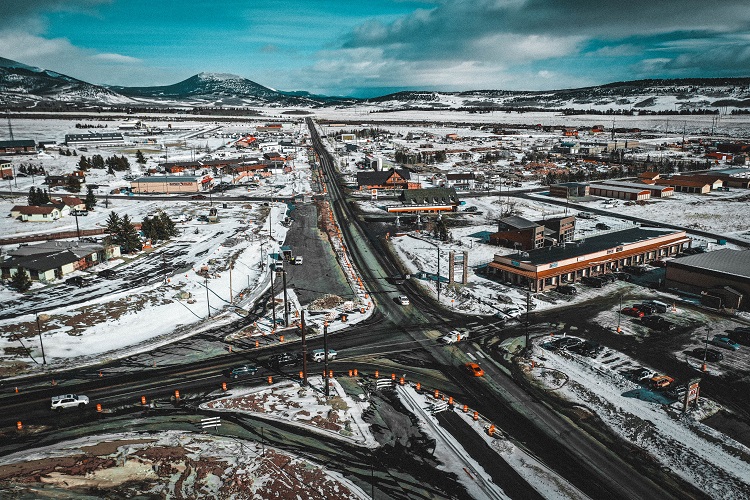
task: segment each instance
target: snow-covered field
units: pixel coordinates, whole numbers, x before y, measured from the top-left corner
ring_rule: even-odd
[[[665,467],[692,483],[715,499],[741,499],[750,496],[750,449],[719,432],[701,423],[699,419],[719,409],[717,403],[701,398],[698,411],[682,414],[681,403],[666,404],[663,395],[625,377],[623,368],[638,366],[637,362],[622,353],[606,350],[593,359],[564,351],[543,349],[544,345],[551,337],[541,337],[535,341],[535,366],[527,370],[528,376],[542,386],[554,390],[555,394],[579,405],[601,418],[611,431],[648,452]],[[558,375],[550,379],[549,374]]]

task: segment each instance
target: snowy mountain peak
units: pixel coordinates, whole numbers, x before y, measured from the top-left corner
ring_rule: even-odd
[[[201,72],[195,76],[201,80],[208,81],[214,81],[218,82],[223,81],[227,81],[246,80],[242,77],[234,74],[226,73]]]

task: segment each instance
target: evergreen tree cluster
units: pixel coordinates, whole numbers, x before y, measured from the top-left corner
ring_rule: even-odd
[[[39,206],[44,205],[50,203],[50,198],[47,191],[40,188],[31,187],[29,192],[28,199],[28,206]]]
[[[76,177],[72,175],[68,175],[66,179],[66,186],[65,184],[66,189],[72,192],[76,193],[80,192],[81,188],[81,181]]]
[[[141,231],[145,238],[151,239],[152,242],[171,240],[170,239],[179,235],[179,231],[176,227],[174,223],[165,212],[160,211],[158,215],[153,216],[152,218],[147,217],[142,221]]]
[[[18,172],[29,175],[46,175],[43,167],[39,165],[22,163],[19,167]]]
[[[114,155],[105,159],[100,155],[94,155],[90,158],[86,158],[85,156],[81,156],[78,165],[79,169],[86,171],[92,168],[97,169],[102,169],[106,168],[111,171],[127,171],[130,167],[129,160],[124,155],[120,156]]]
[[[68,149],[62,150],[64,149],[60,149],[60,155],[63,156],[77,156],[77,154],[76,150],[72,150],[72,153],[70,149]]]
[[[142,244],[140,236],[138,232],[135,228],[127,214],[121,218],[116,212],[111,212],[107,220],[106,231],[108,235],[105,240],[108,244],[115,245],[119,245],[121,249],[121,253],[125,254],[134,253],[141,250]]]
[[[136,153],[136,163],[142,165],[146,163],[146,160],[143,154],[140,150],[137,150]]]
[[[407,150],[401,149],[395,152],[395,162],[403,165],[408,164],[415,164],[419,163],[428,164],[446,162],[447,156],[444,150],[425,152],[411,152]]]

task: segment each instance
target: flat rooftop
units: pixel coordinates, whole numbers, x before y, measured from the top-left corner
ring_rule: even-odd
[[[564,245],[546,247],[525,252],[521,252],[503,256],[520,262],[528,262],[534,265],[556,262],[606,250],[627,244],[642,242],[654,238],[671,234],[677,234],[681,232],[676,230],[634,227],[620,231],[615,231],[568,243]]]
[[[741,250],[723,249],[679,258],[669,261],[668,265],[673,265],[677,267],[690,267],[729,274],[729,275],[741,277],[750,280],[750,250]]]

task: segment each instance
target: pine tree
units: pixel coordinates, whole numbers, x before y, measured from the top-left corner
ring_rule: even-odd
[[[137,163],[142,165],[146,163],[146,160],[143,154],[140,150],[137,150],[136,155],[136,161]]]
[[[93,210],[97,203],[97,200],[94,194],[92,187],[88,186],[87,187],[87,194],[84,202],[86,207],[86,210]]]
[[[67,177],[66,188],[70,191],[76,193],[80,192],[81,188],[80,181],[75,177],[71,175]]]
[[[120,244],[123,253],[133,253],[142,249],[142,242],[140,236],[131,222],[129,216],[126,214],[121,221],[121,228],[120,235],[122,240]]]
[[[120,236],[121,232],[121,226],[122,222],[119,216],[116,212],[111,212],[107,220],[106,227],[105,231],[108,235],[107,239],[109,244],[116,245],[121,245],[121,240]]]
[[[19,268],[13,276],[10,281],[10,286],[14,288],[18,291],[23,293],[27,291],[31,286],[32,282],[26,270]]]
[[[38,198],[36,188],[32,186],[29,191],[27,202],[28,205],[31,206],[37,205],[37,202]]]
[[[40,202],[40,204],[47,204],[51,202],[48,191],[45,189],[39,198]],[[38,191],[42,190],[40,188]]]
[[[179,231],[174,223],[171,219],[165,212],[161,211],[159,214],[159,217],[165,229],[166,239],[170,239],[173,237],[179,236]]]

